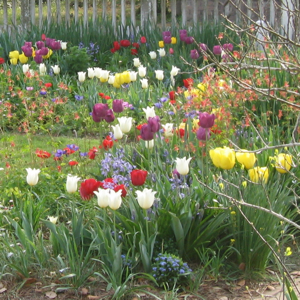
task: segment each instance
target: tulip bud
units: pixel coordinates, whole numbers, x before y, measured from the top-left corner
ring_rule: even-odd
[[[77,185],[77,184],[80,179],[80,177],[69,175],[71,174],[68,174],[66,184],[66,189],[68,193],[74,193],[78,190]]]
[[[147,89],[149,85],[148,84],[148,79],[141,79],[140,81],[142,85],[143,90],[144,89]]]
[[[89,68],[87,69],[88,73],[88,78],[90,78],[91,79],[95,77],[95,73],[94,68]]]
[[[190,55],[191,59],[196,60],[199,58],[199,54],[197,50],[195,49],[194,49],[190,51]]]
[[[187,175],[189,172],[189,164],[192,158],[185,159],[187,158],[185,157],[181,158],[176,158],[175,163],[176,161],[176,169],[180,175]]]
[[[137,67],[137,68],[141,66],[141,62],[140,62],[139,58],[133,58],[133,62],[135,67]]]
[[[213,48],[213,54],[216,55],[221,55],[222,51],[222,49],[220,45],[215,45]]]
[[[47,69],[45,64],[43,63],[42,62],[39,66],[39,71],[40,75],[46,75]]]
[[[140,77],[145,77],[146,76],[146,72],[147,68],[141,65],[138,67],[138,72]]]
[[[159,49],[157,50],[159,53],[160,57],[164,57],[166,54],[166,52],[164,48]]]
[[[161,80],[163,80],[164,77],[163,70],[155,70],[156,78],[156,79]]]
[[[81,81],[81,83],[85,81],[86,77],[86,72],[78,72],[78,79],[80,83]]]
[[[155,51],[152,51],[150,52],[149,53],[151,59],[156,59],[157,57],[157,55]]]

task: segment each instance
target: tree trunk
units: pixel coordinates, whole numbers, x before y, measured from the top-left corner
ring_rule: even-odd
[[[30,13],[30,0],[22,0],[21,11],[21,21],[24,28],[26,30],[30,29],[31,22]]]

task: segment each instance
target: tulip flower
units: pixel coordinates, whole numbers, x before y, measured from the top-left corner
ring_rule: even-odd
[[[198,140],[203,141],[209,140],[210,136],[210,134],[209,129],[201,127],[199,127],[196,133],[196,136]]]
[[[164,133],[165,137],[169,137],[173,136],[173,123],[168,123],[164,125],[162,125],[162,126],[164,130]]]
[[[123,103],[125,102],[121,99],[115,99],[114,101],[113,99],[112,107],[113,111],[117,113],[123,112],[124,108]]]
[[[148,149],[152,149],[154,146],[154,139],[151,140],[147,141],[149,140],[145,140],[145,147]]]
[[[135,67],[137,67],[137,68],[141,66],[141,62],[140,62],[139,58],[133,58],[133,62]]]
[[[148,172],[145,170],[136,169],[136,170],[131,171],[130,175],[131,177],[131,181],[134,186],[141,186],[145,183]]]
[[[94,76],[100,79],[101,75],[101,73],[102,69],[98,67],[95,67],[94,70]]]
[[[68,193],[74,193],[76,192],[78,188],[77,186],[78,182],[80,179],[80,177],[75,176],[68,174],[66,184],[66,189]]]
[[[141,79],[140,81],[143,89],[147,89],[149,85],[148,84],[148,79]]]
[[[103,82],[107,82],[109,78],[110,71],[106,70],[101,70],[100,73],[100,81]]]
[[[187,157],[182,157],[184,158],[176,158],[175,163],[176,161],[176,169],[180,175],[187,175],[189,172],[189,164],[192,158],[191,157],[187,159],[185,158]]]
[[[158,132],[161,126],[160,120],[161,119],[157,116],[153,117],[149,117],[148,120],[148,125],[150,128],[151,132],[155,133]]]
[[[199,58],[199,54],[197,50],[195,49],[194,49],[190,51],[190,55],[191,59],[196,60]]]
[[[83,82],[85,81],[86,77],[86,72],[78,72],[78,81],[82,83]]]
[[[133,71],[131,71],[129,72],[130,76],[130,80],[131,82],[135,82],[137,79],[137,72]]]
[[[58,217],[48,216],[49,221],[53,224],[56,224],[58,219]]]
[[[47,69],[45,64],[43,63],[42,62],[39,66],[39,71],[40,75],[46,75]]]
[[[231,52],[232,52],[234,47],[233,44],[229,43],[228,44],[224,44],[223,47],[223,49],[228,51]]]
[[[122,139],[123,135],[123,133],[121,129],[119,124],[118,124],[114,126],[112,126],[113,130],[114,138],[120,140],[118,139]]]
[[[22,70],[24,74],[28,72],[30,68],[30,65],[29,64],[25,64],[22,66]]]
[[[213,48],[213,54],[216,55],[221,55],[222,51],[222,47],[219,45],[215,45]]]
[[[38,174],[39,174],[41,170],[39,169],[35,169],[27,168],[26,171],[27,171],[27,175],[26,179],[28,184],[31,186],[33,186],[37,184],[39,179]]]
[[[115,75],[109,75],[108,80],[108,84],[109,84],[113,85],[115,81]]]
[[[256,183],[261,182],[262,182],[266,183],[268,179],[269,175],[269,171],[267,167],[256,167],[254,168],[249,170],[248,173],[251,180],[252,181]]]
[[[149,51],[149,55],[151,59],[156,59],[157,57],[157,55],[155,51],[151,51],[150,53]]]
[[[159,41],[158,45],[159,45],[160,48],[164,48],[164,41]]]
[[[156,79],[161,80],[163,80],[164,77],[163,70],[155,70],[156,78]]]
[[[88,78],[92,79],[93,78],[95,77],[95,72],[94,68],[87,68],[88,74]],[[79,77],[79,73],[78,71],[78,75]],[[85,73],[84,76],[85,78]]]
[[[155,198],[156,191],[152,191],[152,189],[144,188],[143,191],[136,191],[137,196],[137,200],[141,208],[146,209],[147,209],[151,208],[154,202]]]
[[[25,64],[28,62],[28,57],[24,55],[26,54],[23,53],[19,55],[19,59],[20,63]]]
[[[114,121],[115,119],[115,117],[112,109],[108,109],[106,112],[106,114],[104,118],[106,122],[110,123]]]
[[[110,195],[109,189],[107,189],[99,188],[98,191],[94,191],[93,193],[97,196],[97,200],[99,207],[104,208],[108,207],[109,203]]]
[[[140,77],[145,77],[146,76],[146,72],[147,68],[141,65],[138,67],[138,72]]]
[[[166,52],[164,48],[159,49],[157,50],[160,56],[160,57],[164,57],[166,54]]]
[[[132,126],[132,117],[122,117],[118,118],[118,119],[120,126],[120,128],[123,133],[128,133],[130,130]]]
[[[179,71],[181,70],[175,66],[172,66],[171,73],[170,71],[171,76],[177,76]]]
[[[148,141],[153,140],[154,136],[154,132],[151,131],[151,127],[147,124],[145,124],[141,127],[140,131],[140,135],[143,140]]]
[[[154,106],[150,107],[149,106],[145,109],[144,107],[143,110],[145,112],[146,116],[146,120],[148,120],[149,117],[154,117],[156,116],[155,112],[154,108],[155,110]]]
[[[118,190],[116,193],[114,190],[108,189],[109,195],[109,202],[108,204],[111,209],[116,210],[121,206],[122,202],[122,197],[121,199],[122,191],[123,190]]]
[[[255,153],[243,152],[236,152],[236,158],[238,162],[244,166],[247,170],[252,169],[256,161],[256,158]]]
[[[103,103],[96,103],[93,108],[92,115],[92,117],[95,122],[99,122],[105,119],[106,113],[108,109],[108,105]]]
[[[94,191],[97,191],[99,187],[103,187],[103,183],[92,178],[91,179],[87,179],[81,183],[79,191],[80,191],[81,198],[84,200],[88,200],[94,195]]]
[[[287,154],[283,153],[279,153],[276,158],[276,162],[275,166],[276,170],[280,173],[287,173],[291,168],[293,164],[292,159],[292,155]]]
[[[235,152],[234,150],[227,147],[223,147],[225,148],[216,148],[209,151],[209,154],[211,158],[214,165],[219,168],[227,170],[233,168],[235,164]]]
[[[56,75],[60,73],[60,67],[57,65],[53,66],[51,66],[52,69],[54,74],[56,74]]]
[[[60,41],[61,47],[62,50],[66,50],[67,48],[67,42],[64,42]]]
[[[214,114],[210,114],[206,112],[202,112],[204,113],[199,113],[199,118],[200,126],[203,128],[210,128],[214,126],[215,115]]]

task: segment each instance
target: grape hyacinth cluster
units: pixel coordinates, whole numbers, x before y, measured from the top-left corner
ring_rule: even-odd
[[[152,274],[156,281],[158,285],[162,287],[166,287],[172,289],[176,285],[182,285],[185,283],[192,271],[189,267],[188,264],[183,262],[181,258],[175,255],[166,253],[159,253],[157,257],[155,258],[155,262],[152,268]]]

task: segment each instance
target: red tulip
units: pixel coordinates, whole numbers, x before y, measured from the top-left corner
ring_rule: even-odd
[[[109,150],[108,149],[113,147],[113,142],[110,136],[107,136],[105,140],[104,140],[102,144],[105,150]]]
[[[143,45],[144,44],[147,42],[146,37],[142,36],[140,39],[140,41]]]
[[[136,169],[138,170],[134,170],[130,173],[131,177],[132,184],[136,186],[140,186],[144,184],[145,183],[148,172],[144,170],[142,170]]]
[[[127,195],[127,191],[124,184],[118,184],[120,185],[117,185],[114,187],[114,191],[117,192],[117,191],[122,190],[122,192],[121,196],[124,197]]]
[[[129,47],[131,44],[132,43],[128,40],[121,40],[120,43],[122,47]]]
[[[194,82],[192,78],[186,78],[188,79],[183,79],[184,86],[187,88],[190,88],[193,84]]]
[[[114,48],[116,51],[120,49],[121,46],[119,42],[117,41],[116,40],[113,44]]]
[[[81,185],[79,191],[82,199],[85,200],[89,200],[93,195],[94,197],[94,191],[97,191],[99,187],[103,186],[102,185],[102,182],[100,182],[92,178],[91,179],[87,179],[81,183]]]

